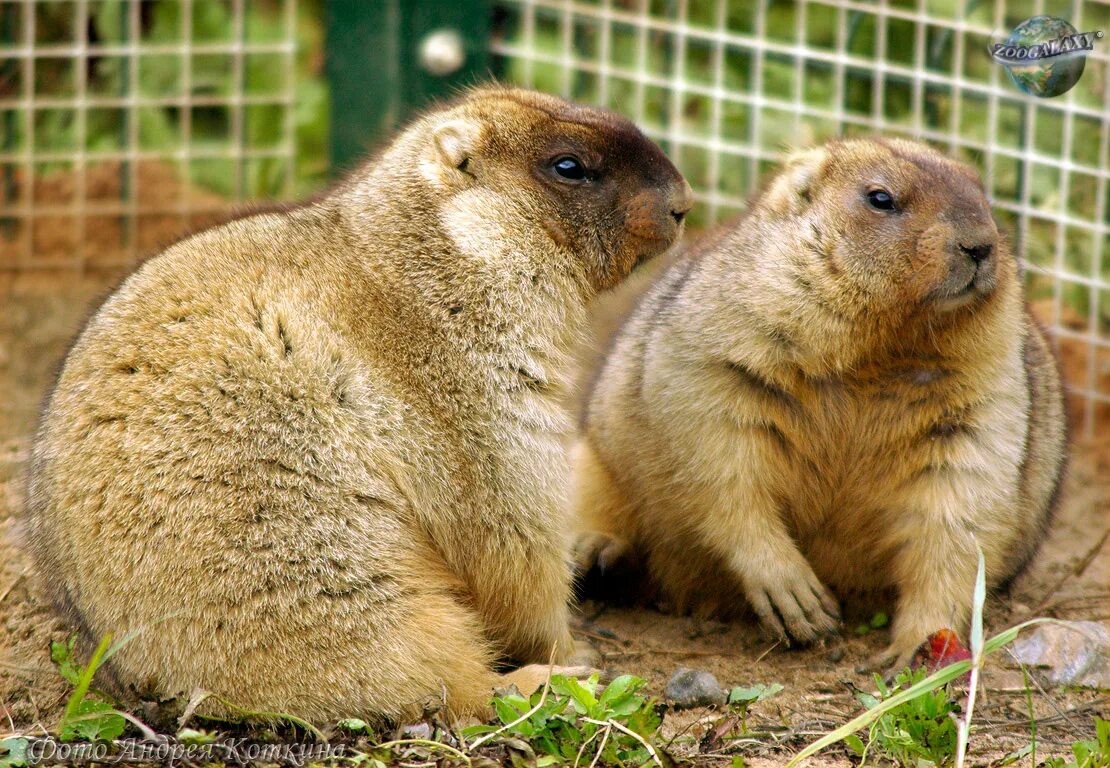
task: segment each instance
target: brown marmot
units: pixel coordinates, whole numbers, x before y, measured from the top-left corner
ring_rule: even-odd
[[[689,187],[664,154],[624,118],[536,93],[488,85],[416,120],[383,152],[321,199],[288,210],[258,213],[191,235],[145,263],[112,294],[79,335],[50,397],[33,452],[26,530],[30,548],[55,602],[92,638],[142,631],[112,659],[108,672],[120,687],[141,687],[166,696],[206,688],[246,708],[280,711],[318,721],[348,715],[410,718],[441,695],[456,716],[487,705],[498,657],[536,665],[511,678],[525,689],[572,649],[567,623],[570,562],[567,437],[574,425],[560,402],[587,300],[675,242],[692,199]]]
[[[887,591],[898,593],[892,643],[880,662],[904,661],[929,633],[943,627],[965,628],[981,546],[990,584],[999,585],[1021,569],[1044,536],[1065,462],[1065,417],[1060,379],[1049,344],[1024,304],[1018,266],[995,227],[983,188],[974,171],[916,142],[878,139],[841,141],[794,155],[739,222],[691,249],[663,274],[625,321],[589,400],[585,438],[576,449],[578,549],[583,562],[614,560],[630,548],[643,556],[654,583],[677,609],[727,613],[747,602],[768,628],[805,642],[838,627],[838,597]]]

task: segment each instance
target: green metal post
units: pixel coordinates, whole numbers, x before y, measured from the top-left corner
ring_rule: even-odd
[[[336,172],[349,167],[373,145],[431,100],[447,97],[465,85],[485,79],[489,74],[488,38],[490,33],[492,0],[327,0],[326,74],[331,88],[331,163]],[[446,66],[430,65],[426,44],[430,35],[447,32],[447,53],[461,53],[454,67],[448,54]],[[461,38],[461,50],[455,52],[448,43]]]

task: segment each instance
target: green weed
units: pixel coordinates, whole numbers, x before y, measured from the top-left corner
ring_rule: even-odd
[[[22,736],[14,736],[0,740],[0,768],[22,768],[27,765],[28,757],[27,753],[29,744],[28,739]]]
[[[854,630],[854,633],[859,636],[867,635],[872,631],[886,627],[889,623],[889,615],[884,612],[876,612],[868,622],[859,624]]]
[[[780,684],[774,683],[769,685],[758,684],[748,687],[735,687],[730,690],[727,702],[730,710],[741,719],[741,733],[748,734],[747,719],[750,707],[756,703],[775,696],[785,688]]]
[[[973,657],[944,666],[931,674],[916,673],[911,677],[902,677],[901,684],[892,689],[880,689],[880,696],[869,700],[872,705],[862,714],[812,743],[792,758],[785,768],[793,768],[809,757],[833,744],[844,742],[857,751],[863,744],[856,734],[864,728],[871,729],[873,724],[907,704],[926,697],[932,697],[951,682],[970,673],[967,707],[956,725],[955,764],[960,767],[964,764],[979,675],[985,657],[1012,643],[1024,628],[1053,620],[1042,618],[1028,620],[984,640],[983,631],[983,608],[985,600],[985,567],[983,557],[980,551],[972,605],[970,648]],[[929,708],[921,712],[939,712],[941,708],[935,697]]]
[[[1096,738],[1092,740],[1081,740],[1073,743],[1072,748],[1073,760],[1067,760],[1059,757],[1047,759],[1044,763],[1044,768],[1110,768],[1110,720],[1095,718]]]
[[[76,635],[63,642],[55,641],[50,644],[50,656],[60,675],[73,689],[68,698],[57,728],[57,737],[62,741],[113,741],[122,734],[130,717],[118,711],[110,697],[91,688],[92,679],[99,667],[120,645],[111,646],[111,635],[104,637],[87,664],[83,665],[75,658]],[[0,768],[21,768],[28,765],[28,740],[26,736],[16,734],[0,741]]]
[[[584,760],[605,765],[640,765],[658,758],[652,743],[663,721],[656,702],[639,694],[645,683],[642,679],[627,675],[619,677],[603,688],[596,673],[584,681],[553,674],[547,687],[527,698],[515,692],[495,697],[491,702],[501,726],[477,725],[463,730],[463,737],[476,739],[472,747],[502,734],[525,741],[540,755],[537,765],[578,764]]]
[[[870,725],[867,744],[854,734],[844,740],[864,761],[869,753],[875,753],[907,768],[915,768],[923,762],[937,766],[952,764],[956,753],[957,739],[956,714],[960,709],[951,696],[946,685],[925,692],[888,710]],[[891,687],[886,686],[879,675],[875,676],[879,696],[862,692],[858,694],[860,701],[870,709],[876,708],[900,691],[922,682],[927,676],[927,670],[920,668],[899,673]]]
[[[87,664],[83,666],[74,658],[75,636],[70,637],[66,642],[52,642],[50,649],[51,660],[55,663],[61,676],[73,687],[58,725],[58,736],[60,740],[112,741],[121,735],[126,725],[126,720],[117,710],[110,698],[101,693],[90,690],[92,679],[99,666],[106,660],[111,642],[111,635],[104,637]]]

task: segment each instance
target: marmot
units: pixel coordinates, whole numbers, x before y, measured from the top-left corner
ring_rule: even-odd
[[[108,665],[117,686],[174,695],[200,686],[252,710],[280,711],[317,721],[351,715],[406,719],[442,695],[454,716],[478,712],[487,705],[500,657],[534,665],[511,678],[524,688],[543,678],[549,659],[564,660],[573,645],[568,630],[570,559],[567,439],[574,424],[560,402],[587,300],[675,241],[692,201],[691,189],[664,154],[625,118],[536,93],[486,85],[417,120],[378,156],[321,199],[291,209],[246,216],[190,236],[146,262],[111,295],[78,336],[49,399],[33,451],[26,529],[31,552],[56,604],[92,639],[141,631]]]
[[[942,627],[966,628],[980,546],[989,583],[997,586],[1021,570],[1045,534],[1065,462],[1066,424],[1060,378],[1047,340],[1025,305],[1017,265],[996,229],[982,184],[974,171],[916,142],[878,139],[840,141],[794,155],[739,222],[683,254],[659,279],[624,323],[589,399],[584,438],[575,451],[579,555],[585,563],[617,559],[626,549],[642,555],[653,585],[676,609],[726,613],[747,602],[769,630],[806,642],[838,627],[838,598],[877,592],[898,593],[892,643],[878,663],[905,662],[926,635]]]

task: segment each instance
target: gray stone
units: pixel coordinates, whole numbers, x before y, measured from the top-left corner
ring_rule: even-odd
[[[431,740],[435,735],[433,727],[429,723],[423,722],[419,722],[406,725],[401,728],[401,738],[408,739]]]
[[[678,709],[682,709],[702,706],[723,705],[727,699],[727,693],[720,685],[715,676],[707,672],[685,668],[678,668],[672,676],[665,689],[665,699]]]
[[[1091,621],[1070,621],[1040,624],[1022,633],[1012,646],[1014,657],[1033,671],[1042,681],[1055,686],[1073,686],[1103,689],[1110,688],[1110,632],[1104,624]]]

